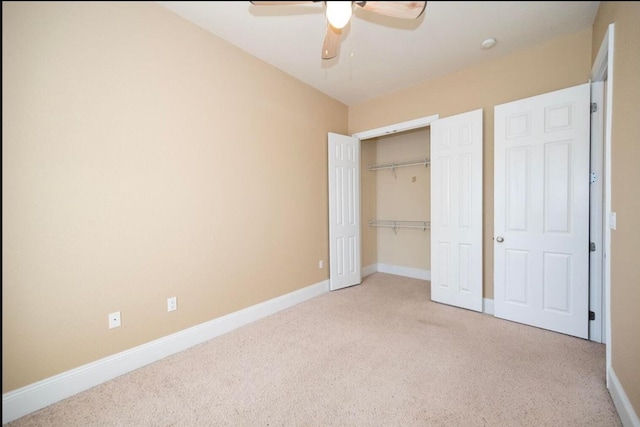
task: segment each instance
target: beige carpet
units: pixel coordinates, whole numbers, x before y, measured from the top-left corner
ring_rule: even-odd
[[[488,315],[430,302],[429,282],[380,273],[366,277],[361,285],[326,294],[118,378],[10,423],[15,426],[617,426],[621,424],[605,386],[605,345],[501,320]]]

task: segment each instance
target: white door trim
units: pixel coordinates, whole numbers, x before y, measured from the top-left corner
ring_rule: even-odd
[[[427,116],[378,128],[359,132],[353,134],[351,135],[361,140],[373,138],[390,134],[429,126],[434,121],[438,119],[439,115],[435,115]]]
[[[603,145],[603,132],[604,122],[603,118],[604,108],[603,100],[604,91],[602,87],[605,83],[601,82],[591,82],[591,103],[597,105],[597,109],[591,112],[590,169],[591,176],[590,193],[590,243],[592,247],[589,256],[589,309],[596,317],[589,322],[589,340],[600,343],[606,343],[606,334],[604,330],[605,323],[603,319],[605,311],[603,305],[603,282],[604,246],[603,240],[604,222],[603,192],[604,188]]]
[[[600,82],[606,80],[606,100],[603,95],[605,89],[604,85],[600,85],[595,88],[600,91],[600,97],[604,99],[605,113],[603,118],[605,127],[604,140],[597,143],[604,144],[602,152],[604,156],[603,162],[604,168],[603,211],[606,219],[611,213],[611,141],[612,111],[614,47],[614,35],[615,23],[609,25],[600,47],[592,68],[591,77],[591,82]],[[604,309],[604,334],[603,341],[607,343],[606,348],[606,364],[607,372],[611,371],[611,355],[612,339],[611,330],[610,279],[611,229],[604,225],[602,234],[604,259],[602,281],[599,289],[592,289],[592,291],[604,296],[605,302],[601,305]],[[607,388],[611,385],[607,374]]]
[[[354,133],[350,136],[357,137],[360,141],[399,132],[411,130],[420,128],[429,127],[431,123],[439,119],[439,115],[437,113],[436,115],[426,116],[403,122],[397,123],[374,129]],[[374,272],[378,271],[377,266],[375,269],[370,266],[365,267],[361,267],[363,277]],[[430,271],[429,276],[428,280],[430,280]],[[361,189],[358,189],[359,194]]]

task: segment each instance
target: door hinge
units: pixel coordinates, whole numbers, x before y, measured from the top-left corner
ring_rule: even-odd
[[[593,113],[597,112],[597,103],[593,102],[595,103],[591,103],[591,113]]]
[[[594,242],[590,242],[590,250],[591,252],[595,252],[596,250],[596,243]]]
[[[589,311],[589,320],[592,321],[596,319],[596,317],[595,312],[591,311]]]
[[[591,172],[590,175],[590,183],[592,184],[596,182],[597,180],[597,176],[595,172]]]

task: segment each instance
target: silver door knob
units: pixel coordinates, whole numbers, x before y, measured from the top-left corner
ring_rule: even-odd
[[[499,236],[499,237],[496,238],[496,240],[498,243],[502,243],[504,240],[504,238]]]

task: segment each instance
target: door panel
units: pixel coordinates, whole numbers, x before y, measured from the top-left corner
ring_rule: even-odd
[[[482,109],[437,120],[432,123],[431,165],[432,169],[431,188],[431,236],[432,260],[431,297],[434,301],[482,312],[482,131]]]
[[[494,315],[498,317],[584,338],[588,337],[589,217],[589,159],[590,85],[585,84],[501,105],[495,107],[495,127],[494,234]]]
[[[328,133],[329,150],[328,169],[329,183],[329,209],[330,261],[329,265],[330,273],[330,289],[335,290],[361,283],[360,223],[360,142],[358,138],[331,133]]]

